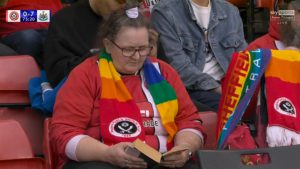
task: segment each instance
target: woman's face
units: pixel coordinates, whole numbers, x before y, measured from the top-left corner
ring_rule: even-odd
[[[125,27],[121,28],[115,39],[116,40],[111,40],[105,39],[104,42],[105,47],[107,52],[111,55],[113,63],[118,72],[126,74],[133,74],[139,71],[140,68],[142,67],[147,55],[143,55],[145,49],[149,47],[149,39],[148,30],[144,27],[137,28],[133,27]],[[133,51],[134,54],[131,56],[128,55],[128,51]],[[142,55],[139,54],[142,53]]]

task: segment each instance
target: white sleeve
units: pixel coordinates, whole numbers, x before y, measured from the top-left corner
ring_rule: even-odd
[[[177,134],[181,132],[188,131],[189,131],[197,135],[198,137],[199,135],[199,137],[202,141],[203,143],[203,134],[199,131],[195,129],[191,128],[186,128],[184,129],[183,129],[177,132]]]
[[[69,140],[67,144],[66,143],[65,152],[66,156],[70,159],[76,161],[78,161],[76,156],[76,152],[77,146],[79,142],[82,138],[88,137],[88,135],[77,135],[75,136]]]

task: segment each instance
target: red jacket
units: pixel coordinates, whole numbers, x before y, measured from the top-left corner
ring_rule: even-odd
[[[55,13],[62,8],[61,0],[9,0],[6,6],[2,7],[0,7],[0,38],[1,38],[14,32],[15,32],[27,29],[47,29],[49,23],[35,22],[18,22],[14,23],[10,22],[10,23],[6,22],[6,10],[50,10],[51,16]]]
[[[52,144],[52,149],[57,159],[53,160],[59,163],[54,164],[57,168],[61,168],[68,159],[65,154],[65,147],[69,140],[75,136],[81,134],[88,135],[99,140],[101,136],[100,134],[99,119],[99,97],[101,93],[101,81],[96,57],[92,57],[87,59],[73,70],[65,83],[57,95],[51,127],[50,137]],[[173,68],[165,63],[155,58],[151,58],[152,61],[159,63],[160,70],[163,76],[172,86],[176,92],[179,106],[175,122],[179,130],[187,128],[197,129],[203,133],[202,125],[198,122],[200,118],[196,108],[192,102],[179,76]],[[145,95],[143,93],[141,85],[141,79],[139,75],[130,75],[121,77],[137,105],[146,101]],[[157,139],[152,130],[152,136],[145,139],[148,144],[157,149]],[[146,134],[151,135],[151,128],[149,128],[149,119],[143,119]]]

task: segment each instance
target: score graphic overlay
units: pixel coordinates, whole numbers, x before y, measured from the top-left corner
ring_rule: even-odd
[[[22,10],[20,11],[21,15],[21,22],[36,22],[37,18],[37,11],[35,10]]]
[[[9,22],[50,22],[50,17],[51,15],[50,10],[7,10],[6,13],[6,21]]]

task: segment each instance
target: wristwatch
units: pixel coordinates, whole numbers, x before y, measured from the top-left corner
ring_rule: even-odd
[[[188,150],[188,160],[192,158],[193,154],[193,153],[190,149],[186,149]]]

